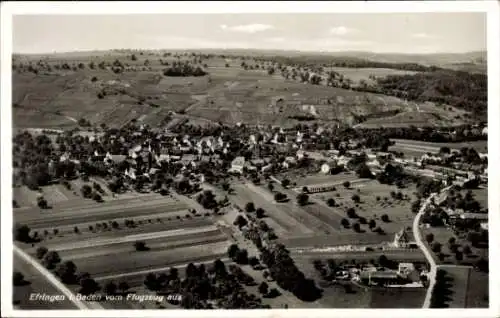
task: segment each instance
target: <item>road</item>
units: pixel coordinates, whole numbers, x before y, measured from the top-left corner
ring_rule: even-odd
[[[438,194],[433,192],[426,200],[420,209],[414,220],[413,225],[413,232],[415,240],[417,244],[424,254],[427,260],[430,265],[429,280],[430,283],[427,291],[423,306],[423,308],[429,308],[433,289],[436,281],[435,281],[437,269],[437,265],[431,253],[422,238],[421,232],[419,228],[420,221],[425,212],[426,208],[430,204],[432,199]],[[440,191],[441,194],[448,190],[452,186],[448,186]]]

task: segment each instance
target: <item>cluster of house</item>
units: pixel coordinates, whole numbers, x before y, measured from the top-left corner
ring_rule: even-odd
[[[401,287],[423,287],[421,276],[425,274],[416,269],[413,263],[398,263],[398,270],[383,268],[372,266],[368,266],[361,269],[357,269],[351,272],[353,281],[357,281],[369,286]]]
[[[403,262],[398,264],[398,269],[390,269],[385,267],[366,264],[361,266],[357,265],[345,265],[337,268],[333,276],[335,280],[352,281],[368,286],[401,287],[423,287],[422,279],[427,273],[416,268],[416,267],[413,263]]]

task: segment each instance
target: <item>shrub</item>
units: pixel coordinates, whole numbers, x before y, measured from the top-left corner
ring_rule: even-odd
[[[36,257],[39,259],[43,259],[46,254],[47,254],[48,250],[46,247],[41,246],[37,248],[36,253]]]

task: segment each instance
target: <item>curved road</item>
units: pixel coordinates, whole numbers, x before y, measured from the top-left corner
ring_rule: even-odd
[[[413,225],[413,232],[415,240],[420,249],[421,249],[430,265],[429,280],[429,284],[423,306],[423,308],[430,308],[430,300],[432,295],[432,291],[434,287],[437,268],[436,263],[431,253],[428,249],[422,238],[419,226],[420,221],[427,207],[431,202],[432,198],[433,198],[439,193],[432,193],[426,200],[420,209],[414,220]],[[440,193],[446,192],[451,186],[449,186],[442,189]]]

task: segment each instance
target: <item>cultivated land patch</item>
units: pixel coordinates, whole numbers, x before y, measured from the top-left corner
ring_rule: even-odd
[[[472,267],[458,266],[441,266],[438,268],[445,270],[447,274],[446,276],[452,279],[449,283],[452,287],[450,288],[452,292],[450,296],[451,300],[446,303],[449,308],[467,308],[467,292],[471,282],[470,279],[470,275],[471,271],[473,271]]]
[[[49,227],[87,224],[91,222],[95,222],[112,220],[116,218],[132,218],[152,214],[156,215],[160,213],[176,212],[175,216],[182,212],[187,213],[188,207],[181,202],[159,196],[156,200],[150,198],[149,200],[134,199],[119,201],[115,201],[104,203],[97,203],[91,200],[82,204],[76,204],[57,207],[55,205],[53,209],[44,210],[37,208],[16,211],[14,218],[15,221],[29,226],[34,229],[41,229]]]
[[[395,145],[390,147],[391,150],[402,151],[410,151],[422,154],[429,152],[432,153],[438,153],[441,147],[448,147],[451,149],[456,149],[458,150],[463,147],[471,147],[475,149],[479,152],[487,153],[487,141],[475,141],[471,142],[451,143],[440,143],[419,141],[403,139],[390,139],[395,141]]]
[[[130,247],[128,251],[119,251],[116,254],[113,247],[101,247],[109,253],[103,255],[99,252],[94,255],[88,255],[88,257],[76,259],[74,261],[80,271],[89,272],[93,277],[116,275],[159,267],[168,266],[171,264],[185,262],[197,262],[200,258],[213,257],[214,260],[223,256],[230,244],[229,240],[219,242],[207,242],[206,244],[194,243],[185,246],[170,248],[167,246],[157,246],[148,251],[141,252],[135,251],[133,243],[130,243]],[[205,237],[198,234],[199,237],[209,238],[209,236]],[[99,247],[94,249],[99,251]],[[144,243],[148,244],[147,239]]]
[[[234,185],[235,191],[235,200],[240,203],[241,207],[244,208],[247,202],[253,202],[256,208],[261,207],[266,211],[267,219],[271,219],[278,227],[275,231],[285,233],[288,235],[292,234],[296,235],[302,233],[312,233],[309,229],[301,224],[300,221],[282,210],[286,209],[283,204],[275,204],[273,196],[265,195],[267,191],[261,191],[252,185]]]
[[[471,270],[469,274],[469,281],[472,283],[468,285],[466,303],[466,308],[489,308],[489,274],[473,270]]]

